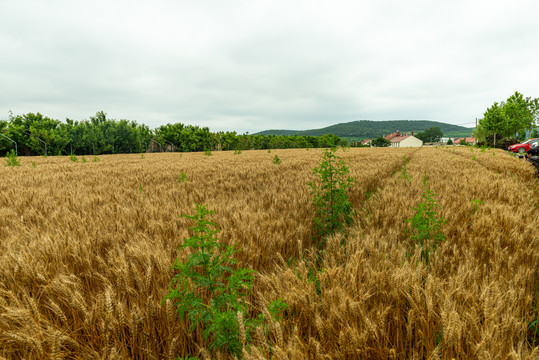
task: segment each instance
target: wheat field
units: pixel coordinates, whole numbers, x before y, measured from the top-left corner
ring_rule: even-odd
[[[21,167],[0,167],[0,359],[172,359],[189,354],[209,358],[207,346],[199,330],[189,331],[169,302],[161,303],[174,273],[170,265],[187,254],[177,250],[191,223],[181,214],[193,214],[194,203],[205,204],[215,212],[210,218],[220,226],[219,240],[243,250],[236,255],[241,265],[258,271],[249,301],[253,312],[264,312],[271,301],[281,298],[289,305],[281,322],[270,321],[268,333],[257,336],[245,359],[538,359],[538,343],[528,325],[537,318],[539,251],[539,186],[532,166],[499,150],[448,147],[442,148],[395,149],[362,148],[336,152],[347,161],[355,181],[349,196],[355,209],[353,225],[345,233],[330,237],[318,274],[320,289],[307,276],[314,257],[312,196],[306,183],[315,179],[312,169],[321,161],[321,151],[312,149],[230,152],[144,154],[99,156],[100,162],[73,162],[67,157],[21,157]],[[446,236],[427,265],[422,262],[406,230],[424,190],[422,180],[425,174],[440,206],[438,214],[447,220],[440,230]],[[276,153],[283,162],[280,166],[271,162]],[[182,170],[189,181],[177,182]],[[228,359],[227,354],[215,354],[215,358]]]

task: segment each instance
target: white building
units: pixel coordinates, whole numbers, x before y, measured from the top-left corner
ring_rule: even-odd
[[[412,135],[406,135],[402,136],[397,136],[390,139],[391,143],[391,147],[420,147],[423,145],[423,141],[419,139]]]

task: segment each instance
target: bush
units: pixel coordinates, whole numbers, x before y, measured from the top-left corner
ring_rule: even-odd
[[[342,230],[352,222],[352,208],[348,194],[350,188],[354,181],[349,175],[349,169],[344,160],[339,158],[335,155],[336,149],[324,149],[322,160],[318,167],[314,167],[313,171],[318,177],[318,181],[309,183],[313,197],[313,204],[315,208],[315,216],[314,220],[315,232],[315,240],[319,249],[324,249],[326,242],[326,236]]]
[[[186,173],[182,170],[181,171],[178,179],[178,183],[180,183],[187,182],[188,180]]]
[[[441,233],[440,229],[441,225],[445,223],[445,219],[437,216],[436,210],[439,206],[434,198],[437,194],[433,193],[430,189],[427,176],[425,171],[423,182],[424,191],[422,194],[423,201],[413,208],[416,212],[414,216],[407,221],[411,227],[407,230],[416,246],[420,247],[421,255],[421,259],[428,265],[430,256],[436,249],[439,243],[445,240],[445,236]]]
[[[519,143],[519,141],[515,138],[513,138],[497,137],[496,142],[496,146],[494,146],[494,136],[492,135],[488,135],[485,139],[484,141],[478,141],[476,145],[481,146],[486,146],[488,147],[501,149],[505,150],[511,145]]]
[[[6,154],[6,166],[12,166],[10,167],[21,166],[20,161],[14,150],[12,150]]]
[[[387,147],[391,145],[391,141],[388,140],[383,137],[379,137],[372,140],[371,145],[374,147]]]
[[[193,233],[192,237],[185,239],[180,249],[190,248],[190,253],[185,261],[176,260],[172,267],[178,272],[171,281],[169,291],[165,298],[171,300],[176,308],[180,318],[186,317],[190,325],[190,332],[200,325],[205,342],[209,342],[209,348],[211,352],[224,351],[239,356],[243,350],[242,335],[248,338],[256,322],[247,316],[248,305],[244,298],[251,292],[254,276],[254,271],[236,266],[237,261],[232,255],[238,251],[232,246],[228,246],[219,242],[215,235],[219,231],[216,224],[205,219],[214,211],[208,211],[204,205],[196,205],[196,215],[191,216],[183,215],[195,222],[195,226],[190,228]],[[240,334],[240,325],[238,321],[238,316],[243,319],[242,323],[244,334]]]

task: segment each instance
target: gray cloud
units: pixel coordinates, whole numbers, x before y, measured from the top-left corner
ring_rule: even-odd
[[[539,28],[535,18],[539,5],[531,1],[454,1],[449,3],[415,0],[405,2],[390,0],[360,2],[343,0],[320,4],[310,1],[199,1],[186,4],[170,0],[155,1],[81,2],[66,1],[7,0],[0,3],[0,118],[6,117],[10,108],[14,113],[39,112],[55,118],[85,119],[102,109],[111,117],[133,119],[153,127],[170,122],[181,122],[209,127],[214,130],[256,131],[271,128],[307,129],[360,119],[431,119],[455,124],[472,123],[492,102],[503,100],[517,90],[528,96],[539,97],[539,85],[536,81],[538,50],[533,47]]]

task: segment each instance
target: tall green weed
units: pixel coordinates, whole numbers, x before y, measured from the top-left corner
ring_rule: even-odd
[[[317,181],[307,183],[313,197],[313,203],[315,210],[314,224],[315,236],[315,241],[319,249],[325,248],[327,237],[332,234],[343,230],[352,223],[353,210],[349,197],[349,190],[355,181],[349,174],[349,168],[345,161],[335,155],[336,148],[324,149],[322,159],[318,166],[312,170],[317,177]]]

